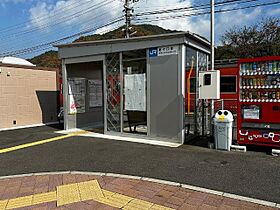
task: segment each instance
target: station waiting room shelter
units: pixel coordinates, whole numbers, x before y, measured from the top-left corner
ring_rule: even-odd
[[[62,60],[64,106],[64,126],[65,130],[77,128],[90,128],[99,132],[115,136],[124,136],[156,140],[180,144],[184,143],[186,132],[186,121],[197,121],[200,112],[196,110],[195,114],[186,115],[186,98],[190,96],[186,84],[190,68],[196,75],[200,71],[206,71],[210,52],[210,43],[202,37],[188,32],[166,34],[141,37],[85,42],[80,42],[63,45],[59,45],[59,55]],[[192,98],[198,107],[199,101],[194,90]],[[198,84],[197,80],[191,83],[195,90]]]

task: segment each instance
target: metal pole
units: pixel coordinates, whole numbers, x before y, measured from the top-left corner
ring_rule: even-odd
[[[214,58],[215,42],[215,34],[214,29],[215,21],[214,23],[215,19],[215,1],[213,0],[211,0],[211,69],[212,71],[215,70],[214,63]],[[213,112],[215,111],[214,108],[214,100],[211,100],[211,118],[213,117],[215,113]]]
[[[214,71],[215,69],[215,0],[210,0],[211,2],[211,70]],[[212,119],[215,114],[215,102],[212,98],[211,103],[211,111],[210,122],[212,122]],[[213,130],[211,125],[211,134],[214,135]]]
[[[215,20],[215,13],[214,0],[211,0],[211,70],[214,70],[214,58],[215,42],[215,34],[214,30]]]
[[[126,24],[125,33],[125,38],[129,38],[129,34],[130,20],[130,12],[129,1],[131,0],[125,0],[125,6],[124,4],[125,12],[125,26]]]

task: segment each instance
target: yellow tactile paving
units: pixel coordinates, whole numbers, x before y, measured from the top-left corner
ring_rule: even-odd
[[[8,200],[4,200],[0,201],[0,210],[5,210],[8,202]]]
[[[90,181],[59,186],[57,186],[56,191],[52,192],[37,194],[18,198],[7,200],[0,201],[0,210],[13,209],[15,208],[26,207],[38,204],[57,201],[57,206],[61,206],[63,205],[70,204],[87,200],[94,200],[103,204],[108,205],[112,207],[120,208],[126,210],[144,210],[148,209],[153,210],[170,210],[172,209],[163,206],[157,205],[153,203],[134,198],[117,193],[101,189],[101,188],[97,180]]]
[[[105,197],[109,197],[114,195],[115,194],[117,193],[113,192],[102,189],[102,191]]]
[[[6,207],[6,209],[12,209],[24,207],[29,206],[33,205],[32,204],[33,195],[29,195],[31,196],[26,196],[18,198],[12,199],[9,200],[8,203]]]
[[[51,192],[39,194],[35,194],[33,197],[32,204],[35,205],[44,203],[49,202],[57,201],[57,195],[56,191],[52,192]]]
[[[8,148],[2,149],[0,149],[0,154],[3,153],[5,153],[17,150],[23,149],[25,148],[34,146],[48,143],[55,141],[61,140],[67,138],[75,136],[82,134],[87,133],[87,131],[82,131],[78,132],[71,134],[61,136],[48,139],[38,141],[30,143],[20,145]]]
[[[145,210],[150,209],[153,205],[153,203],[152,203],[138,199],[133,199],[132,201],[127,204],[127,205],[122,208],[125,210]]]
[[[78,184],[76,183],[74,184],[65,185],[59,186],[57,188],[57,206],[60,206],[77,202],[80,202],[81,200],[80,194],[79,191]]]
[[[113,206],[111,207],[121,208],[128,204],[132,199],[133,201],[133,198],[116,193],[112,194],[111,196],[107,196],[103,198],[99,197],[101,198],[94,199],[98,202],[108,205]]]
[[[100,197],[104,197],[104,195],[99,184],[97,180],[93,180],[91,181],[90,181],[78,183],[79,193],[80,191],[80,196],[82,201],[88,200],[92,200],[97,198]]]

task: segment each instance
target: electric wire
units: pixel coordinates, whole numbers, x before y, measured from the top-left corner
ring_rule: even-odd
[[[85,30],[69,36],[61,38],[62,39],[55,40],[45,43],[31,47],[14,51],[11,51],[0,54],[0,56],[3,55],[8,55],[12,54],[15,55],[33,52],[47,46],[63,42],[64,41],[68,40],[74,37],[80,36],[98,30],[95,28],[93,28],[89,30]],[[136,23],[143,23],[159,21],[161,20],[174,19],[191,16],[207,15],[211,13],[209,11],[205,11],[203,12],[198,12],[189,14],[185,14],[169,16],[151,17],[143,18],[147,12],[144,14],[136,16],[138,18],[135,18]],[[280,3],[280,1],[276,1],[278,2],[273,2],[256,4],[242,7],[216,10],[215,13],[222,13],[252,8],[265,6],[269,6],[276,5]],[[234,3],[239,2],[252,2],[257,0],[227,0],[229,1],[218,2],[221,4],[230,3],[230,2]],[[123,20],[123,17],[122,17],[99,27],[106,27]],[[151,15],[158,15],[157,12],[160,12],[158,11],[149,11],[154,13]],[[181,8],[176,8],[175,12]],[[160,11],[163,14],[164,11]],[[168,14],[169,12],[171,10],[168,10]]]
[[[16,54],[18,55],[22,55],[22,54],[26,55],[31,54],[42,52],[44,52],[48,50],[53,50],[51,49],[55,50],[55,47],[53,46],[48,46],[37,50],[26,52]],[[115,24],[117,25],[113,27],[106,30],[103,30],[99,33],[106,33],[116,29],[123,25],[122,23],[117,23],[119,24]]]
[[[25,35],[38,30],[42,30],[50,27],[51,26],[59,25],[60,24],[66,21],[68,21],[81,16],[98,9],[105,5],[103,4],[96,4],[98,5],[94,5],[85,10],[82,10],[73,14],[67,15],[68,16],[63,16],[50,24],[48,22],[40,26],[36,26],[31,29],[29,29],[15,33],[6,35],[4,36],[0,36],[0,40],[3,41],[10,39],[16,38],[16,37]],[[110,0],[109,3],[111,3],[115,0]],[[101,2],[103,3],[107,1],[108,0]]]
[[[121,21],[124,19],[122,15],[121,17],[115,18],[110,20],[109,22],[102,25],[87,29],[77,33],[55,40],[35,46],[27,48],[14,51],[6,52],[0,54],[0,57],[8,56],[9,55],[13,55],[13,56],[36,50],[50,45],[54,45],[62,42],[76,37],[79,36],[90,33],[99,29],[105,27],[112,25]]]
[[[185,17],[196,16],[206,15],[210,14],[210,11],[205,11],[207,12],[201,12],[186,14],[172,16],[162,17],[156,17],[148,18],[150,17],[144,18],[139,18],[133,19],[137,22],[135,23],[139,23],[136,21],[141,21],[145,20],[145,23],[157,21],[171,19],[176,19]],[[276,1],[278,2],[272,2],[259,4],[247,6],[235,8],[224,9],[216,10],[215,13],[222,13],[229,12],[233,11],[246,9],[258,7],[269,6],[280,4],[280,1]],[[141,23],[143,23],[142,21]],[[152,19],[153,18],[155,19]]]
[[[161,10],[151,11],[142,12],[134,15],[135,17],[140,16],[147,15],[151,15],[165,13],[177,12],[190,11],[210,8],[211,6],[208,4],[198,4],[198,5],[186,7],[177,8]],[[240,4],[254,2],[259,1],[257,0],[228,0],[226,1],[220,1],[215,3],[215,7],[220,6],[222,6],[230,4],[234,4],[238,3]]]
[[[33,22],[31,21],[25,21],[20,23],[19,23],[15,25],[10,26],[0,29],[1,34],[2,33],[6,31],[9,31],[17,29],[21,29],[27,25],[31,24]],[[91,3],[90,1],[86,1],[83,3],[79,2],[81,1],[77,1],[73,3],[66,6],[67,7],[63,9],[63,12],[68,12],[74,9],[90,3]],[[40,22],[44,20],[48,20],[49,19],[49,15],[45,15],[40,17],[39,17],[35,20],[39,22]],[[62,14],[60,12],[59,13],[55,13],[51,16],[54,17],[55,17]],[[71,6],[76,5],[78,6],[73,7]]]
[[[36,39],[34,40],[34,37],[30,36],[28,38],[24,39],[24,43],[23,47],[26,45],[34,44],[34,41],[38,40],[38,41],[43,42],[41,41],[45,38],[49,38],[49,33],[53,32],[49,30],[49,32],[41,35],[40,36],[36,35]],[[92,23],[93,21],[96,22],[100,22],[104,20],[105,20],[105,18],[99,19],[102,17],[108,14],[106,10],[104,13],[89,17],[87,21],[85,20],[83,21],[83,25],[88,25]],[[60,26],[54,36],[65,35],[65,31],[66,32],[73,29],[73,25],[69,25],[71,24],[64,26]],[[13,50],[18,47],[11,47],[11,44],[8,42],[2,42],[4,43],[0,44],[0,48],[3,48],[2,51],[9,50],[9,51]],[[106,5],[111,7],[109,8],[111,9],[116,9],[117,7],[117,5]],[[7,47],[10,49],[5,49],[5,47]],[[55,31],[55,28],[51,29]],[[59,32],[60,30],[60,34]],[[17,44],[16,42],[15,44]]]

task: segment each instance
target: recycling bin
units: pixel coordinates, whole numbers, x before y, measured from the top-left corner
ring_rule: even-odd
[[[233,116],[231,112],[227,110],[220,110],[215,114],[214,119],[214,134],[215,144],[215,148],[221,150],[226,150],[230,151],[230,147],[232,144],[232,135],[233,119],[234,121]]]

